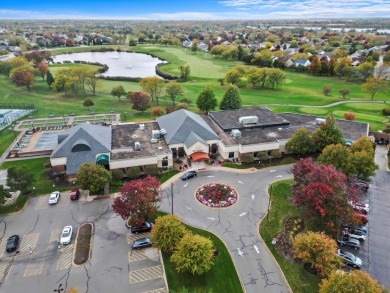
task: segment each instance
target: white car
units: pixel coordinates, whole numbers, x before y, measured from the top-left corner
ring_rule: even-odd
[[[62,245],[65,245],[70,243],[71,241],[73,230],[72,226],[65,226],[63,229],[59,243]]]
[[[356,210],[361,211],[366,214],[368,214],[369,210],[369,204],[362,202],[355,202],[355,203],[351,201],[349,201],[349,203],[352,207],[352,208]]]
[[[55,191],[53,192],[52,192],[49,198],[49,204],[57,204],[59,200],[60,194],[60,192],[59,191]]]
[[[348,233],[349,237],[362,241],[363,239],[363,241],[367,239],[366,238],[367,236],[363,233],[358,233],[350,232]]]

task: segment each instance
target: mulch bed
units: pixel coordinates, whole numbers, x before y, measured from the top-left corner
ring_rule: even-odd
[[[302,220],[297,217],[292,217],[284,219],[284,229],[275,239],[276,241],[275,246],[280,255],[290,262],[294,262],[294,254],[293,247],[291,241],[291,237],[293,237],[299,233],[304,229],[304,224]]]
[[[94,226],[90,223],[86,223],[82,225],[81,225],[78,230],[78,234],[76,242],[76,248],[74,258],[74,263],[77,265],[81,265],[87,262],[88,261],[90,256],[91,242],[93,227]]]

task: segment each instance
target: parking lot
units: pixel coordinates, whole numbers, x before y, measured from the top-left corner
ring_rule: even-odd
[[[163,268],[158,250],[153,248],[132,251],[131,245],[134,240],[149,234],[132,235],[125,225],[123,220],[112,212],[111,206],[112,200],[103,200],[89,203],[81,201],[69,201],[69,192],[63,192],[57,205],[48,205],[49,194],[31,199],[24,211],[13,215],[0,217],[0,233],[2,237],[0,243],[0,292],[20,292],[31,291],[32,287],[34,292],[52,292],[59,289],[68,289],[73,287],[83,292],[167,292],[163,274]],[[95,231],[93,238],[92,258],[84,266],[77,266],[73,264],[73,259],[77,229],[81,224],[87,222],[93,223]],[[65,225],[72,225],[74,229],[72,240],[69,245],[59,246],[57,242]],[[5,252],[6,238],[17,233],[20,237],[18,251],[10,253]]]

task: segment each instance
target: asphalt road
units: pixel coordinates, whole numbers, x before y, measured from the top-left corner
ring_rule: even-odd
[[[131,234],[120,217],[114,214],[111,207],[112,200],[102,200],[89,203],[83,202],[70,202],[68,195],[62,193],[59,204],[51,206],[47,205],[48,195],[31,199],[24,211],[16,214],[0,217],[0,281],[0,292],[52,292],[56,289],[68,289],[75,286],[80,292],[144,292],[161,289],[155,292],[166,292],[165,283],[162,277],[162,268],[157,250],[152,247],[142,251],[131,252],[131,243],[135,237],[142,237],[142,234],[136,236]],[[73,266],[72,262],[76,233],[74,233],[72,243],[59,249],[57,241],[64,225],[71,225],[75,228],[86,222],[94,223],[92,256],[89,262],[82,266]],[[22,238],[18,253],[5,253],[6,238],[16,233]],[[30,246],[32,254],[28,251]]]
[[[290,292],[275,261],[266,248],[259,236],[259,223],[266,213],[268,206],[268,195],[267,190],[270,183],[278,180],[291,178],[289,171],[292,166],[280,166],[249,173],[240,173],[232,171],[200,171],[197,177],[186,181],[177,180],[173,187],[173,202],[174,212],[185,222],[191,225],[214,233],[224,241],[231,254],[246,292],[273,292]],[[239,201],[231,207],[220,209],[209,208],[199,203],[194,196],[196,189],[202,185],[210,182],[224,183],[234,187],[239,192]],[[163,200],[160,209],[171,213],[172,204],[170,186],[164,190]]]

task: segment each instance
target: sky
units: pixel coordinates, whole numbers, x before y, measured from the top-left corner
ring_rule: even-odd
[[[14,1],[0,0],[0,19],[116,19],[171,20],[211,20],[234,19],[299,19],[308,18],[313,19],[336,18],[369,18],[390,17],[390,0],[126,0],[65,0],[61,1],[55,0],[18,0]]]

